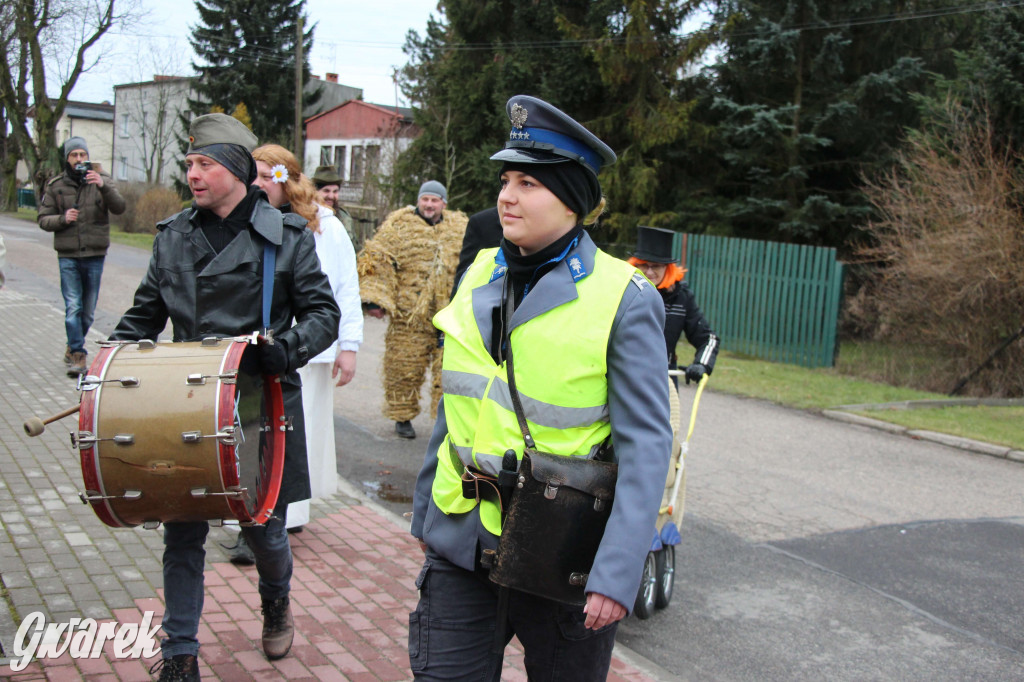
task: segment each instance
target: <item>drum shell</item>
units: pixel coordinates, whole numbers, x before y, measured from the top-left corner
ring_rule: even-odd
[[[276,502],[283,465],[284,434],[270,421],[283,419],[280,386],[275,380],[252,379],[237,370],[248,344],[241,340],[223,339],[216,344],[200,343],[117,344],[100,349],[85,381],[80,416],[79,445],[87,496],[99,518],[110,526],[132,526],[147,523],[210,520],[237,520],[244,523],[263,523]],[[252,441],[236,450],[235,444],[242,438],[237,417],[244,414],[249,422],[255,414],[260,423],[248,429]],[[268,426],[265,438],[255,433]],[[250,454],[240,459],[242,448]]]

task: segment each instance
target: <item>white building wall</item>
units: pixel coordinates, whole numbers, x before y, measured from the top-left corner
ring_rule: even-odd
[[[113,130],[114,179],[124,182],[147,182],[147,169],[152,182],[168,186],[177,178],[182,178],[182,162],[179,141],[186,135],[180,114],[187,109],[187,99],[191,92],[191,80],[156,81],[115,87],[115,114]],[[162,156],[162,165],[158,162]]]

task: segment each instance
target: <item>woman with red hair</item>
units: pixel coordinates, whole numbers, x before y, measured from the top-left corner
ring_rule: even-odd
[[[682,332],[697,351],[693,361],[685,370],[686,382],[699,382],[704,375],[712,372],[720,344],[718,336],[714,333],[697,304],[695,296],[683,278],[686,271],[677,264],[673,255],[673,240],[676,232],[670,230],[639,225],[636,251],[628,262],[638,268],[657,288],[665,304],[665,336],[670,370],[677,368],[676,348]]]
[[[325,497],[337,491],[337,465],[333,418],[333,387],[346,385],[353,378],[356,367],[356,354],[364,336],[355,253],[346,229],[330,209],[316,203],[318,196],[312,181],[302,174],[298,162],[292,153],[280,145],[268,144],[252,151],[257,167],[256,184],[267,193],[269,202],[284,213],[296,213],[307,220],[307,226],[315,235],[316,251],[342,313],[337,342],[300,369],[310,480],[313,497]],[[299,532],[309,519],[309,500],[289,504],[286,525],[290,532]]]

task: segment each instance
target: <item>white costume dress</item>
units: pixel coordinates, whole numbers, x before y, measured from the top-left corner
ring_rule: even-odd
[[[334,434],[333,405],[334,380],[332,376],[333,363],[340,351],[358,351],[363,338],[363,320],[354,248],[346,230],[330,209],[319,205],[320,232],[315,234],[315,244],[322,270],[328,277],[332,291],[341,311],[338,340],[306,365],[298,370],[302,381],[302,395],[308,463],[312,497],[323,497],[333,494],[337,488],[337,459]],[[309,520],[309,499],[289,504],[287,514],[287,527],[292,528],[306,524]]]

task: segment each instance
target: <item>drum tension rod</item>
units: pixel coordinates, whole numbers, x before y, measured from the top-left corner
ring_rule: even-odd
[[[202,498],[214,496],[242,497],[247,493],[247,489],[234,486],[223,492],[208,492],[207,488],[201,487],[192,488],[190,492],[193,498]]]
[[[93,444],[103,441],[111,441],[118,445],[130,445],[134,444],[134,434],[116,434],[111,438],[98,438],[91,432],[85,431],[81,431],[76,434],[73,431],[71,435],[72,447],[83,449],[91,448]]]
[[[82,502],[87,503],[105,500],[122,499],[132,501],[142,498],[142,491],[138,490],[125,490],[122,495],[103,495],[98,491],[88,490],[84,492],[79,492],[79,496]]]
[[[89,391],[97,389],[101,383],[119,383],[121,387],[130,388],[140,387],[141,381],[138,377],[128,376],[124,376],[117,379],[110,379],[102,380],[93,375],[80,375],[77,389],[81,391]]]
[[[189,374],[186,378],[186,385],[205,385],[208,379],[220,379],[223,383],[232,384],[236,382],[237,378],[237,371],[231,373],[206,375],[201,373]]]
[[[223,429],[225,430],[212,434],[203,435],[201,431],[197,430],[192,431],[182,432],[182,441],[185,443],[198,443],[207,438],[214,438],[219,439],[224,445],[236,445],[234,437],[236,428],[232,426],[228,426]]]

